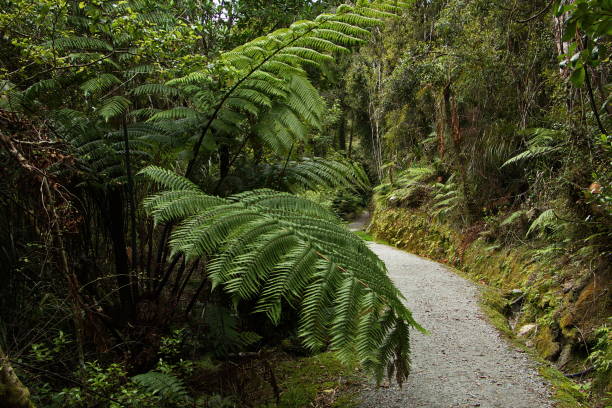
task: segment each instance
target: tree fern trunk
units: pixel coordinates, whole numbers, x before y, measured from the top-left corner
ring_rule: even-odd
[[[34,408],[34,404],[30,401],[30,393],[28,389],[19,379],[15,373],[8,358],[0,347],[0,408]]]
[[[225,179],[229,172],[230,166],[230,147],[226,144],[222,144],[219,148],[219,168],[220,172],[219,177],[221,180]]]
[[[136,227],[137,229],[136,210],[136,202],[131,163],[131,159],[127,126],[127,122],[124,114],[122,124],[124,141],[125,155],[125,164],[127,179],[127,185],[128,199],[130,218],[131,245],[132,257],[132,266],[135,271],[138,270],[137,237]]]
[[[116,189],[108,192],[107,201],[108,199],[108,225],[113,248],[115,265],[116,279],[118,287],[118,291],[122,308],[122,312],[127,316],[131,316],[134,303],[133,293],[132,292],[128,256],[126,248],[125,233],[124,227],[125,223],[124,214],[124,207],[121,193]]]

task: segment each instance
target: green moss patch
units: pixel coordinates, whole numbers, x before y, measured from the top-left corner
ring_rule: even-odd
[[[370,242],[371,242],[375,241],[374,237],[370,234],[364,231],[355,231],[354,233],[365,241]]]
[[[540,374],[551,384],[555,399],[558,403],[558,408],[587,408],[592,406],[588,404],[588,388],[583,385],[575,383],[565,377],[565,375],[551,365],[542,364],[539,369]]]
[[[357,407],[359,403],[358,390],[363,380],[358,364],[342,364],[331,351],[310,357],[284,360],[276,362],[274,370],[280,394],[280,401],[277,405],[272,394],[266,396],[266,400],[258,405],[259,408],[266,408],[279,407],[284,408],[317,407],[350,408]]]

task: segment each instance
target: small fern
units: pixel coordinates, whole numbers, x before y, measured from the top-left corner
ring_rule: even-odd
[[[452,175],[444,184],[440,183],[435,184],[439,192],[433,197],[432,214],[441,217],[446,217],[454,211],[459,208],[462,202],[462,196],[458,186],[454,179],[455,175]]]
[[[524,210],[520,210],[514,212],[504,219],[499,225],[502,226],[506,226],[511,225],[522,217],[528,213]]]
[[[155,371],[151,371],[146,373],[134,376],[130,379],[146,392],[159,397],[164,403],[182,403],[190,400],[191,399],[185,386],[182,380],[172,375]]]
[[[535,233],[542,235],[548,230],[553,232],[559,230],[563,226],[562,223],[556,215],[554,209],[548,209],[540,214],[531,224],[528,230],[526,235],[529,236]]]

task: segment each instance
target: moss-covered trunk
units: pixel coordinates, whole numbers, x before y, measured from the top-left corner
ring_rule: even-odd
[[[30,393],[27,387],[20,381],[10,363],[8,358],[0,347],[0,408],[33,408],[34,406],[30,399]]]

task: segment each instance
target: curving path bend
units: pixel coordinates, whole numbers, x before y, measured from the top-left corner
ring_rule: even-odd
[[[371,248],[386,263],[391,277],[406,297],[408,306],[413,312],[417,321],[430,331],[430,335],[424,335],[412,329],[412,372],[401,390],[395,385],[380,388],[370,385],[363,392],[361,408],[464,407],[536,408],[552,407],[548,387],[537,373],[536,364],[524,353],[511,347],[488,322],[478,306],[478,290],[477,286],[453,273],[442,265],[382,244],[371,243]]]

